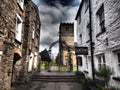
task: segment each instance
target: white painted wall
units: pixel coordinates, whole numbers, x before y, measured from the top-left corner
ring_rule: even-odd
[[[97,55],[101,54],[99,53],[104,53],[105,55],[106,65],[114,69],[114,74],[112,76],[119,76],[120,78],[120,70],[118,66],[118,62],[117,55],[114,51],[116,50],[120,50],[120,18],[120,14],[119,10],[120,6],[120,0],[91,0],[92,8],[92,23],[93,35],[93,39],[95,43],[94,60],[94,64],[97,69],[98,67],[98,62]],[[89,48],[89,43],[86,43],[86,39],[88,39],[84,36],[86,36],[86,26],[88,22],[89,24],[89,19],[88,10],[85,14],[84,9],[84,8],[82,8],[81,13],[81,22],[79,25],[79,17],[78,15],[77,22],[77,44],[80,46],[88,46]],[[100,23],[98,22],[99,18],[96,15],[97,12],[103,3],[104,3],[105,23],[106,31],[106,32],[102,34],[98,37],[96,37],[100,28],[98,24]],[[91,65],[90,52],[88,56],[87,55],[88,63],[88,68],[86,68],[86,59],[85,57],[81,55],[81,56],[83,59],[83,66],[79,66],[79,71],[89,70],[88,71],[90,72],[85,76],[92,77]],[[110,82],[109,82],[111,86],[119,87],[120,89],[120,81],[116,81],[112,79],[112,77],[111,78]],[[81,34],[83,34],[84,37],[82,41],[83,41],[81,44],[79,36]],[[108,47],[106,44],[106,38],[108,38]],[[82,6],[84,7],[84,5]]]

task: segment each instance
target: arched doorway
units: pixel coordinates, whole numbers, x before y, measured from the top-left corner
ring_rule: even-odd
[[[19,79],[19,77],[18,79],[21,68],[20,64],[22,63],[19,62],[19,65],[16,65],[16,62],[18,64],[17,62],[20,61],[21,57],[22,59],[21,50],[17,48],[14,49],[14,54],[12,68],[12,75],[11,82],[12,80],[11,85],[12,86],[13,86],[15,82]]]

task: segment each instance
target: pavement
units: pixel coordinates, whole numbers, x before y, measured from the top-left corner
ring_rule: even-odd
[[[82,87],[80,83],[74,82],[49,82],[35,81],[30,81],[30,82],[24,85],[18,86],[14,88],[10,89],[13,90],[82,90]],[[37,75],[75,75],[75,73],[73,72],[54,72],[40,71],[42,72],[38,72]]]

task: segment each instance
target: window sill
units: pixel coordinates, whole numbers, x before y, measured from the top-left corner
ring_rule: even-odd
[[[89,43],[90,41],[91,40],[87,40],[86,43]]]
[[[120,81],[120,77],[112,77],[113,80]]]
[[[100,32],[95,36],[98,37],[106,31],[106,30],[105,26],[101,31],[102,32]]]
[[[18,5],[21,11],[24,11],[24,9],[23,5],[21,5],[18,1]]]
[[[23,44],[21,42],[16,39],[15,38],[15,43],[16,41],[19,45]]]

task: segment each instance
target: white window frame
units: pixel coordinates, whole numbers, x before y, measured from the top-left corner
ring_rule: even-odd
[[[90,34],[89,36],[90,32],[90,23],[88,23],[86,29],[86,41],[87,43],[90,39]]]
[[[22,10],[23,10],[24,4],[24,0],[17,0],[17,2]]]
[[[105,56],[106,55],[102,54],[97,57],[98,59],[98,68],[101,68],[102,65],[106,66]]]
[[[35,28],[33,27],[32,35],[32,39],[36,38],[35,37]]]
[[[85,0],[85,14],[88,9],[89,7],[89,1],[87,0]]]
[[[118,66],[120,70],[120,53],[117,53],[118,61]]]
[[[23,23],[21,16],[20,18],[19,14],[16,14],[16,32],[15,39],[20,42],[21,42],[22,32],[22,21]]]
[[[78,20],[79,24],[81,23],[81,14],[80,12]]]
[[[97,33],[97,34],[101,34],[101,33],[105,32],[105,18],[104,9],[104,5],[103,5],[98,9],[97,14],[97,23],[98,21],[97,25],[98,23],[97,28],[99,27],[99,29],[96,30],[98,30]]]

